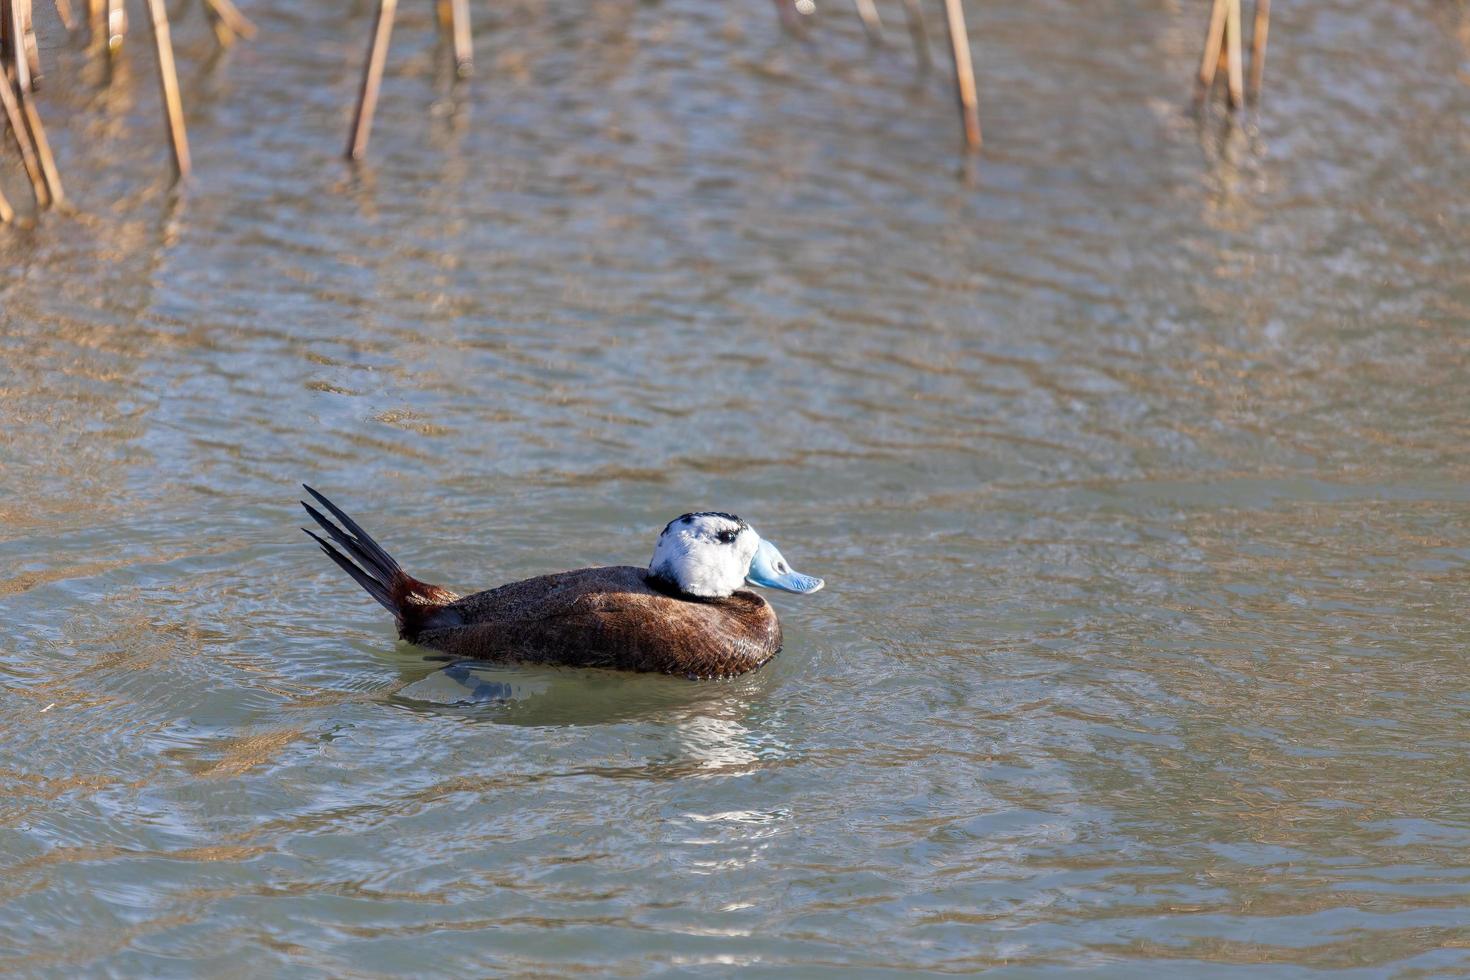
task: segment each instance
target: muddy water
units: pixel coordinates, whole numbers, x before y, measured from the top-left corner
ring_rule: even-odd
[[[402,11],[369,164],[353,171],[338,160],[367,17],[322,4],[255,5],[262,36],[215,61],[198,19],[179,24],[197,179],[170,193],[146,48],[130,47],[109,90],[40,13],[54,83],[41,100],[77,212],[0,236],[0,969],[36,974],[281,975],[980,970],[1027,977],[1082,967],[1097,974],[1456,976],[1470,969],[1470,623],[1470,235],[1467,231],[1467,16],[1463,3],[1344,0],[1276,5],[1267,103],[1240,125],[1184,112],[1204,4],[972,3],[988,153],[967,173],[942,78],[915,78],[904,40],[872,53],[847,7],[824,5],[812,45],[780,37],[768,7],[680,3],[477,6],[478,74],[451,88],[428,8]],[[441,664],[395,641],[382,613],[296,531],[302,479],[337,497],[416,575],[465,590],[583,563],[644,562],[664,521],[694,507],[738,511],[829,587],[813,597],[776,596],[788,645],[768,670],[732,683]],[[9,155],[0,176],[13,202],[25,195]]]

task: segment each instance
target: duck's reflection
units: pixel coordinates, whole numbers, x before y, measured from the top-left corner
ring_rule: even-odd
[[[460,661],[449,664],[437,674],[463,687],[466,693],[464,698],[454,702],[454,706],[460,707],[481,704],[490,704],[510,701],[516,697],[516,690],[513,685],[499,681],[488,680],[475,673],[473,662]]]
[[[729,681],[701,683],[660,675],[503,665],[464,660],[435,663],[416,658],[417,663],[404,663],[405,682],[383,698],[389,705],[419,713],[456,716],[470,722],[549,727],[649,723],[673,735],[671,749],[625,775],[685,775],[757,768],[789,758],[789,748],[765,726],[753,726],[776,675],[763,671]]]

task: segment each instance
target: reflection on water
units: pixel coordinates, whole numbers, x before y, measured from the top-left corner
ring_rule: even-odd
[[[808,45],[782,38],[770,12],[676,1],[650,5],[477,7],[478,75],[452,88],[427,8],[402,10],[368,167],[337,160],[366,20],[312,4],[253,9],[263,34],[209,64],[202,23],[180,26],[197,179],[171,193],[144,51],[131,50],[108,90],[61,49],[43,103],[76,211],[0,235],[0,614],[0,970],[69,976],[79,972],[338,975],[617,972],[741,968],[1235,972],[1451,975],[1470,969],[1470,801],[1465,771],[1470,287],[1461,121],[1470,111],[1464,6],[1430,1],[1280,5],[1263,110],[1236,121],[1186,111],[1203,12],[1061,1],[972,9],[989,150],[969,177],[948,153],[955,127],[941,72],[914,80],[905,48],[869,51],[856,18],[831,4]],[[741,512],[830,585],[801,603],[777,597],[786,650],[762,672],[727,683],[449,663],[394,641],[391,623],[296,532],[299,481],[328,488],[416,575],[465,591],[556,568],[644,561],[664,521],[700,506]]]

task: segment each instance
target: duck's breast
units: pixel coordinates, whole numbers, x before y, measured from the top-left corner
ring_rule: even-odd
[[[690,601],[671,597],[648,587],[645,570],[629,566],[582,569],[524,580],[462,598],[447,609],[460,623],[421,632],[411,640],[462,657],[488,660],[521,661],[668,673],[703,678],[732,676],[760,667],[781,648],[781,631],[773,610],[763,598],[746,590],[717,601]]]

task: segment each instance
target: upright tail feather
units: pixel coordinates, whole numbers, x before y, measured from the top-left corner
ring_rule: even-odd
[[[349,516],[316,490],[303,483],[304,489],[340,523],[340,527],[307,502],[301,502],[306,511],[330,538],[330,542],[308,528],[301,529],[315,540],[324,552],[371,596],[395,616],[401,635],[410,640],[423,628],[444,624],[458,617],[441,615],[444,607],[460,598],[456,594],[440,587],[421,582],[407,575],[393,558]],[[342,553],[331,542],[341,547],[347,554]]]

